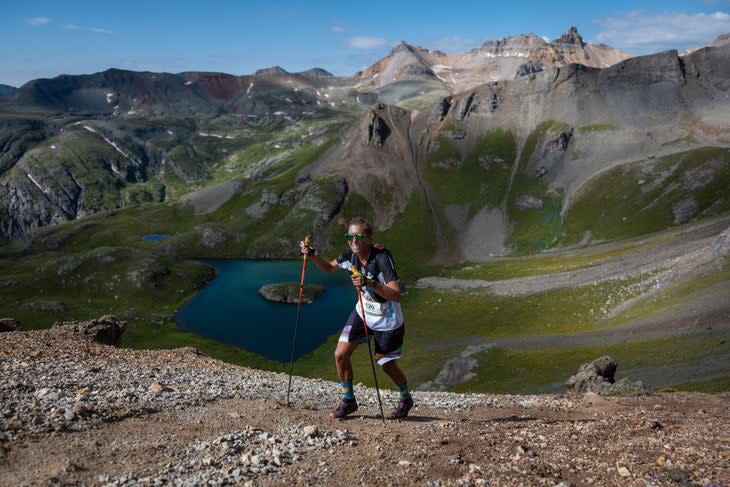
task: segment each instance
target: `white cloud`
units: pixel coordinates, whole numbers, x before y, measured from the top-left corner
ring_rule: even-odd
[[[77,30],[81,27],[75,24],[65,24],[63,27],[68,30]]]
[[[723,12],[690,14],[678,13],[651,13],[640,11],[634,11],[619,17],[614,17],[596,21],[602,30],[597,34],[595,41],[607,44],[615,47],[640,53],[656,52],[661,50],[674,49],[682,50],[692,47],[698,47],[711,42],[719,35],[730,32],[730,15]]]
[[[88,29],[91,30],[89,31],[96,33],[110,34],[113,32],[110,30],[101,28],[93,27]]]
[[[37,26],[49,24],[51,21],[51,19],[46,17],[37,17],[29,19],[28,23],[33,26]]]
[[[360,49],[370,49],[382,47],[386,44],[386,40],[384,38],[374,37],[365,37],[360,36],[351,38],[346,41],[346,46],[351,48]]]
[[[447,37],[442,37],[430,43],[427,47],[451,54],[458,53],[462,53],[473,48],[478,47],[479,43],[472,39],[460,36],[445,36]]]
[[[343,27],[339,25],[335,25],[331,27],[330,31],[334,33],[343,33],[348,31]]]

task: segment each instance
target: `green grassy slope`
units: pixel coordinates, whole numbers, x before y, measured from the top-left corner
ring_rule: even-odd
[[[572,243],[580,240],[587,231],[598,239],[614,239],[646,234],[670,227],[676,222],[673,208],[684,200],[693,200],[696,204],[696,214],[703,217],[721,214],[730,210],[730,198],[726,195],[730,184],[730,150],[723,148],[706,147],[699,149],[682,152],[651,161],[618,166],[596,176],[577,194],[565,214],[565,243]]]
[[[430,208],[423,193],[416,190],[392,227],[375,236],[392,250],[408,291],[403,301],[407,322],[407,351],[403,363],[413,386],[434,379],[445,363],[473,345],[497,344],[472,355],[478,361],[473,379],[450,387],[460,391],[509,392],[553,391],[584,362],[609,352],[620,361],[622,371],[671,365],[664,358],[679,350],[673,363],[695,365],[705,356],[721,359],[728,355],[715,345],[727,330],[576,345],[561,344],[559,336],[623,330],[641,320],[672,315],[682,303],[690,307],[730,282],[730,267],[726,257],[713,272],[674,285],[616,313],[617,305],[649,292],[648,274],[530,295],[498,296],[479,288],[456,292],[412,287],[417,278],[430,275],[468,279],[498,279],[542,275],[589,267],[650,248],[670,237],[653,233],[675,226],[673,208],[690,197],[697,205],[695,220],[729,213],[730,151],[709,147],[615,167],[596,176],[563,209],[562,194],[526,169],[540,142],[567,127],[555,120],[538,127],[527,139],[519,156],[514,134],[497,129],[484,134],[466,151],[442,133],[437,150],[429,154],[423,176],[431,191]],[[21,241],[2,249],[0,256],[0,314],[20,319],[28,329],[46,327],[56,320],[87,319],[113,313],[131,323],[122,344],[132,348],[194,346],[220,359],[278,371],[283,366],[239,349],[176,330],[171,318],[176,310],[213,277],[212,270],[192,261],[196,258],[244,258],[288,255],[297,239],[315,229],[322,253],[343,249],[341,224],[316,221],[320,208],[332,208],[342,218],[360,215],[372,219],[377,210],[362,196],[350,192],[341,203],[341,181],[334,177],[299,185],[296,175],[336,143],[335,126],[315,124],[282,132],[247,134],[236,142],[201,136],[194,147],[176,147],[169,162],[185,175],[200,170],[200,178],[206,182],[238,181],[241,189],[225,203],[209,213],[199,214],[189,205],[156,202],[164,195],[186,193],[192,186],[171,169],[160,182],[143,174],[113,147],[79,128],[66,134],[65,144],[53,156],[34,165],[64,184],[63,171],[89,175],[88,184],[100,181],[98,190],[83,196],[83,204],[105,212],[41,230],[25,249]],[[429,263],[439,250],[434,237],[437,222],[448,229],[444,209],[448,205],[467,205],[469,218],[485,208],[500,208],[504,202],[513,227],[508,240],[515,255],[473,265],[441,268]],[[295,373],[333,379],[334,336],[308,356],[297,361]],[[593,238],[615,241],[615,247],[588,247],[581,251],[542,253],[538,251],[578,243],[589,231]],[[667,383],[678,388],[712,391],[727,390],[727,377],[722,375],[704,381]],[[354,357],[359,380],[370,384],[369,361],[363,349]],[[526,194],[542,199],[545,207],[536,211],[518,210],[516,200]],[[199,150],[217,154],[206,167],[194,164]],[[94,156],[95,164],[84,166],[74,150],[81,148]],[[147,242],[140,239],[149,232],[171,236],[163,242]],[[536,346],[525,337],[548,336],[544,345]],[[121,183],[110,167],[131,172]],[[317,135],[300,141],[307,130],[317,131]],[[580,130],[599,131],[606,127],[593,125]],[[624,240],[639,235],[648,236],[646,241]],[[132,208],[116,209],[119,200]]]

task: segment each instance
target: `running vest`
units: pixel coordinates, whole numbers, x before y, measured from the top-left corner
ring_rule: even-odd
[[[358,300],[355,304],[356,311],[371,329],[385,331],[399,328],[403,323],[403,317],[400,303],[387,300],[365,286],[362,289],[363,306],[365,310],[365,316]],[[365,278],[375,280],[384,285],[389,282],[398,280],[394,262],[389,251],[383,248],[379,249],[371,246],[367,265],[362,265],[358,255],[347,249],[337,259],[338,265],[349,272],[355,267]]]

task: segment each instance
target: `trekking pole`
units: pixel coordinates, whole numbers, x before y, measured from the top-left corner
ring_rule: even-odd
[[[377,398],[384,427],[386,424],[382,402],[380,395],[377,377],[371,344],[370,343],[368,331],[365,314],[365,310],[363,302],[361,286],[357,286],[357,291],[359,302],[361,308],[363,325],[368,346],[368,350],[375,384]],[[352,271],[353,275],[363,275],[353,266]]]
[[[287,395],[285,404],[286,408],[290,406],[290,396],[293,368],[295,347],[299,322],[300,320],[300,312],[302,303],[305,273],[307,262],[308,253],[306,251],[303,255],[303,262],[300,282],[298,302],[296,318],[292,340],[291,347],[289,374],[288,380]],[[308,251],[311,248],[311,236],[308,235],[304,237],[304,243]]]

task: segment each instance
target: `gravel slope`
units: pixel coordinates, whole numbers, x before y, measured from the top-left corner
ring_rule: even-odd
[[[280,405],[286,394],[287,376],[239,367],[205,357],[192,349],[145,351],[124,350],[88,341],[63,328],[0,334],[0,485],[375,485],[657,485],[726,485],[730,478],[730,395],[671,394],[624,398],[602,398],[591,393],[585,396],[503,396],[416,392],[416,405],[408,420],[381,422],[374,391],[361,386],[355,387],[361,407],[351,420],[333,421],[326,415],[337,399],[337,383],[294,377],[290,408]],[[388,410],[396,399],[392,391],[381,391]]]

